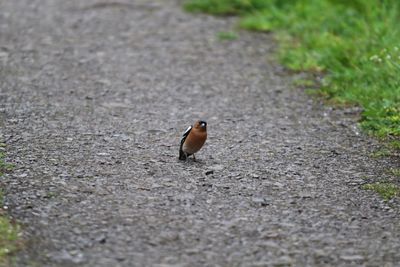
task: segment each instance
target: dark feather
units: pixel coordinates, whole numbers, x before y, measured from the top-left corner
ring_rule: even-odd
[[[194,126],[189,126],[184,133],[181,140],[179,154],[179,159],[182,160],[186,160],[189,155],[183,152],[182,148],[184,143],[186,139],[193,127]]]

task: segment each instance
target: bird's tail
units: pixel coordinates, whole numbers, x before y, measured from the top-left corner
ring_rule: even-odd
[[[179,154],[179,160],[186,160],[187,159],[187,155],[184,153],[182,149],[180,149]]]

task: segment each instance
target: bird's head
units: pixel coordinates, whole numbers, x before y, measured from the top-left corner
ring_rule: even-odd
[[[206,131],[207,127],[207,122],[205,121],[200,120],[196,122],[194,126],[194,128],[196,128],[200,130]]]

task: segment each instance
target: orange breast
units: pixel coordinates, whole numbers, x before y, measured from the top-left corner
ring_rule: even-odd
[[[189,134],[186,139],[184,144],[182,148],[184,152],[189,154],[193,154],[199,151],[204,144],[207,138],[207,132],[203,131],[195,131],[195,129],[193,129]]]

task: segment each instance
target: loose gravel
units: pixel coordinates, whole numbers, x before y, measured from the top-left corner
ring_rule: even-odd
[[[240,32],[237,41],[222,41],[217,37],[219,32],[233,30],[235,19],[183,13],[179,1],[169,0],[102,1],[98,0],[26,0],[12,1],[0,0],[0,133],[7,146],[8,161],[16,165],[15,171],[1,178],[10,214],[23,224],[25,245],[16,256],[16,266],[306,266],[400,266],[400,214],[398,199],[385,202],[374,192],[361,190],[361,184],[382,178],[387,168],[396,166],[395,160],[370,158],[370,154],[378,148],[378,144],[357,129],[358,110],[353,108],[339,110],[322,105],[291,84],[297,75],[289,75],[274,60],[274,44],[272,35]],[[198,119],[207,119],[209,136],[204,148],[196,155],[198,162],[177,160],[180,136],[187,126]]]

